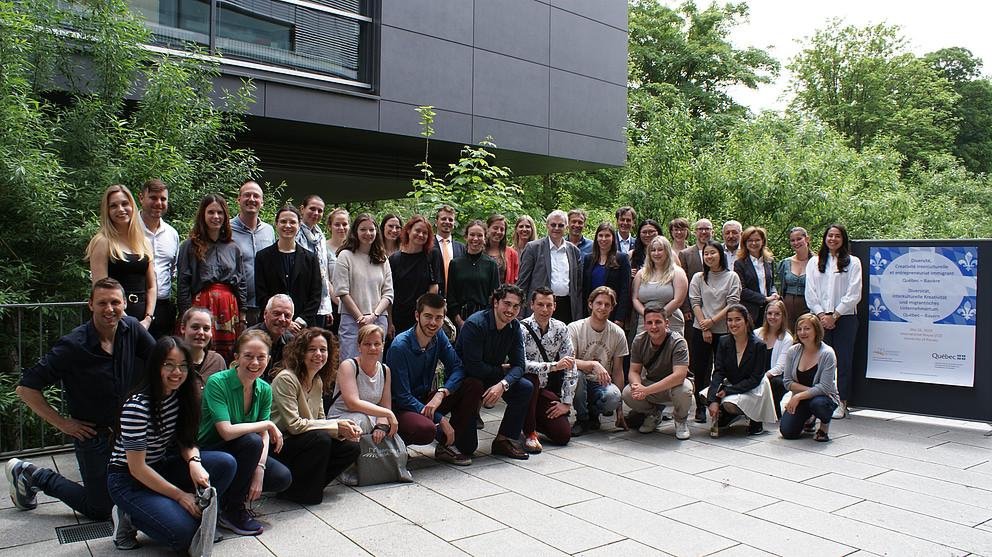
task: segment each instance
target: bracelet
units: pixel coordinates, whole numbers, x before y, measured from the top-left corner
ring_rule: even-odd
[[[266,470],[266,467],[264,463],[259,462],[257,465],[257,467],[260,467],[263,471]]]
[[[373,432],[375,430],[380,430],[388,434],[389,430],[390,429],[388,425],[384,424],[378,424],[373,428]]]
[[[195,455],[191,457],[186,461],[189,463],[195,462],[202,463],[200,456],[196,455]]]

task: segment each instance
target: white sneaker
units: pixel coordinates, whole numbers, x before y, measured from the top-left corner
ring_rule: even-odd
[[[835,410],[832,415],[832,419],[842,419],[846,417],[848,413],[846,403],[842,401]]]
[[[113,543],[118,550],[131,550],[136,549],[140,546],[137,541],[137,530],[131,522],[130,516],[123,512],[118,506],[114,505],[112,509],[111,515],[113,527]]]
[[[690,439],[690,430],[688,425],[687,420],[675,420],[675,437],[679,440],[686,440]]]
[[[654,432],[660,423],[661,421],[661,413],[656,411],[648,414],[645,416],[644,421],[638,430],[641,433],[646,434]]]

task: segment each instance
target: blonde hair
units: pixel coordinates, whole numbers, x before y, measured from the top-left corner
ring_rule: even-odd
[[[133,196],[126,186],[117,184],[107,188],[102,197],[100,207],[100,226],[97,232],[90,241],[86,249],[85,259],[89,261],[94,251],[101,243],[106,242],[110,259],[122,261],[126,260],[129,253],[135,255],[140,259],[152,259],[152,250],[139,221],[137,205]],[[131,218],[125,235],[121,235],[111,221],[109,205],[109,196],[119,192],[124,194],[132,208]]]
[[[789,321],[787,308],[783,300],[778,299],[768,303],[764,310],[765,316],[761,326],[758,330],[758,336],[763,337],[768,333],[769,323],[768,325],[767,314],[768,310],[773,307],[777,307],[781,313],[781,323],[775,336],[779,339],[783,338],[785,332],[789,329],[788,325]]]
[[[773,254],[767,245],[767,233],[764,228],[755,226],[750,226],[741,233],[740,245],[736,254],[736,259],[745,260],[751,255],[746,245],[748,238],[757,233],[762,240],[762,251],[761,256],[764,261],[769,262],[773,262]]]
[[[642,273],[642,280],[648,282],[659,282],[663,284],[667,284],[672,281],[676,266],[676,256],[669,240],[665,236],[658,234],[651,242],[647,248],[646,256],[644,259],[644,265],[640,272]],[[658,243],[664,249],[667,254],[667,264],[664,268],[658,267],[650,256],[650,250]]]
[[[536,224],[533,218],[528,215],[522,215],[517,218],[514,227],[512,237],[512,247],[522,251],[523,247],[530,241],[537,239],[537,231]],[[523,239],[518,235],[516,228],[523,220],[529,223],[531,227],[530,237]]]

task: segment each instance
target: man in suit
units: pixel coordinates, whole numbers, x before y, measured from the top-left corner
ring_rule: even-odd
[[[452,233],[456,223],[456,212],[454,208],[448,205],[443,205],[437,209],[435,225],[436,235],[435,249],[439,252],[442,262],[442,275],[438,293],[445,297],[449,263],[455,258],[464,255],[466,251],[465,244],[453,239]]]
[[[728,269],[733,269],[733,263],[737,256],[737,252],[740,246],[742,230],[742,224],[738,221],[734,220],[730,220],[724,223],[722,230],[722,237],[724,241],[723,247],[727,257]]]
[[[617,228],[616,241],[619,252],[631,256],[636,239],[636,234],[634,231],[634,226],[636,219],[636,212],[631,206],[622,206],[616,212],[616,218]]]
[[[550,212],[546,220],[548,237],[528,242],[522,253],[517,284],[525,293],[525,299],[529,299],[534,289],[543,286],[551,288],[555,296],[556,308],[553,317],[565,323],[569,323],[583,315],[582,284],[582,260],[578,247],[564,240],[567,216],[561,209]]]
[[[711,220],[704,218],[700,218],[694,225],[696,243],[679,252],[679,263],[685,272],[689,282],[695,274],[703,270],[702,251],[706,243],[712,238],[713,226]],[[682,308],[682,310],[687,331],[691,324],[693,316],[687,296]]]

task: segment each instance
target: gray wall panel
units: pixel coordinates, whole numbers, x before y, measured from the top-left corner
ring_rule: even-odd
[[[378,104],[376,100],[346,95],[341,95],[268,82],[265,87],[265,117],[371,130],[377,129],[379,121]]]
[[[615,141],[551,130],[549,136],[550,145],[549,156],[614,165],[623,164],[626,157],[626,144],[622,141]]]
[[[475,116],[473,120],[473,143],[478,143],[490,136],[499,149],[503,149],[544,155],[548,155],[549,132],[548,128],[513,123]],[[497,152],[497,164],[500,159]]]
[[[473,107],[475,115],[546,127],[549,121],[548,106],[549,84],[549,67],[493,53],[476,50],[473,92]]]
[[[551,69],[551,96],[550,127],[555,130],[577,133],[619,141],[624,141],[624,127],[626,123],[626,87],[620,86],[558,70]]]
[[[379,131],[410,136],[419,136],[422,130],[419,122],[421,117],[416,111],[416,105],[386,101],[380,101],[380,126]],[[472,116],[465,114],[435,109],[435,120],[434,124],[435,134],[431,139],[466,143],[472,135]]]
[[[475,3],[475,24],[474,47],[501,53],[546,65],[549,63],[549,39],[550,11],[549,5],[531,0],[486,0]]]
[[[627,59],[627,34],[620,30],[562,10],[553,8],[551,12],[551,66],[557,68],[604,80],[619,85],[626,85],[627,77],[627,66],[617,61]]]
[[[453,41],[468,45],[472,45],[473,31],[473,2],[469,0],[382,0],[382,24]]]
[[[473,48],[466,46],[394,28],[382,27],[380,90],[382,98],[419,105],[432,105],[438,108],[471,114],[472,110],[471,88],[472,84]]]
[[[627,0],[552,0],[551,5],[624,30],[628,29],[627,10]]]

